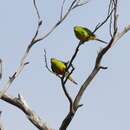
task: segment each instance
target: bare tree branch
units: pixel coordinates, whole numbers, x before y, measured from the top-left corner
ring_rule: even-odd
[[[37,16],[40,22],[41,17],[40,19],[40,15],[36,4],[36,0],[33,0],[33,2],[37,15]]]
[[[61,8],[60,19],[62,19],[63,15],[64,5],[66,1],[67,0],[63,0]]]
[[[78,53],[80,46],[83,45],[84,42],[82,41],[80,41],[76,48],[74,53],[73,56],[72,56],[68,66],[67,70],[71,67],[74,60]]]
[[[24,68],[29,62],[25,62],[21,65],[20,66],[14,74],[10,77],[9,78],[9,79],[6,83],[3,88],[0,92],[0,99],[4,93],[6,93],[12,83],[19,75]]]
[[[75,69],[72,64],[71,68],[72,67],[71,71],[69,73],[66,77],[63,78],[64,80],[64,83],[65,85],[69,77],[73,72]],[[64,78],[65,78],[66,79],[64,79]]]
[[[75,4],[77,1],[78,0],[73,0],[70,6],[67,11],[63,16],[63,14],[64,2],[66,1],[63,1],[61,10],[60,15],[60,20],[56,22],[52,28],[42,37],[41,38],[37,38],[36,42],[40,41],[46,38],[47,36],[48,38],[48,34],[49,35],[62,23],[67,17],[71,12],[72,10],[78,7],[80,6],[77,6],[74,8]],[[86,1],[85,5],[87,3]]]
[[[101,23],[98,23],[93,32],[94,33],[106,23],[111,16],[114,10],[113,8],[110,13],[110,15],[109,13],[105,20]]]
[[[74,9],[78,7],[82,6],[88,3],[90,0],[85,1],[85,0],[81,2],[82,1],[78,0],[76,4],[74,5],[72,9]]]
[[[66,72],[69,72],[68,70],[69,70],[71,66],[72,68],[72,69],[69,74],[67,76],[64,74],[61,78],[61,85],[63,89],[64,93],[68,100],[70,104],[70,112],[73,113],[73,101],[71,97],[66,88],[66,86],[65,86],[68,79],[71,74],[73,73],[74,69],[73,65],[72,64],[78,53],[80,47],[83,43],[84,42],[80,41],[75,50],[74,53],[71,58],[66,70]],[[68,114],[67,118],[70,117]]]
[[[60,127],[60,130],[66,130],[68,126],[73,118],[75,114],[75,113],[79,107],[83,106],[79,104],[80,98],[78,97],[82,97],[81,96],[85,90],[85,89],[86,88],[81,86],[81,88],[79,92],[75,98],[74,103],[72,100],[70,97],[70,96],[65,88],[65,83],[67,82],[62,82],[62,87],[64,92],[70,103],[70,110],[68,114],[63,121]],[[84,43],[80,41],[77,47],[76,48],[74,53],[73,56],[72,56],[68,66],[67,70],[68,72],[68,70],[72,64],[78,53],[80,46]],[[87,84],[88,82],[87,87],[89,84],[96,74],[101,68],[103,69],[104,67],[101,67],[101,66],[97,68],[92,71],[92,75],[91,73],[90,76],[88,77]],[[95,28],[95,31],[101,27],[108,19],[112,13],[114,11],[111,11],[111,12],[104,21]],[[62,80],[64,79],[65,75],[63,75]],[[67,81],[67,78],[69,77],[66,77],[65,81]],[[107,46],[109,46],[113,43],[111,42],[112,43]],[[94,65],[97,66],[97,65],[98,64]],[[98,61],[97,63],[99,64]],[[85,85],[86,87],[86,84]]]
[[[116,1],[113,0],[114,11],[115,10],[113,14],[114,19],[113,22],[113,27],[114,31],[118,28],[117,23],[118,14],[117,13],[117,5],[118,7],[117,3],[118,5],[118,0],[114,0]]]
[[[67,67],[66,71],[67,73],[71,66],[72,68],[72,69],[70,73],[66,76],[65,75],[65,73],[62,77],[63,83],[66,84],[68,78],[72,73],[74,70],[73,64],[72,64],[77,55],[79,51],[80,46],[83,45],[84,42],[80,41],[77,46],[75,50],[73,55],[72,56]],[[64,80],[65,76],[67,78]]]
[[[44,50],[44,56],[45,66],[47,70],[53,74],[54,74],[61,79],[61,76],[53,72],[49,67],[47,61],[47,53],[45,49]]]
[[[18,108],[23,111],[26,116],[30,122],[40,130],[52,130],[51,128],[47,127],[46,123],[44,123],[40,117],[34,112],[33,112],[23,97],[19,94],[18,97],[8,96],[10,95],[4,94],[1,99],[6,102]]]
[[[66,78],[64,74],[62,77],[58,76],[61,80],[61,84],[65,95],[69,101],[70,107],[69,111],[67,115],[63,121],[59,129],[62,130],[66,130],[73,118],[79,107],[81,107],[80,101],[84,93],[88,86],[92,81],[98,72],[103,69],[107,69],[107,67],[102,66],[101,63],[103,57],[114,44],[124,35],[130,30],[130,25],[126,26],[122,32],[117,32],[118,28],[117,21],[117,6],[118,0],[110,0],[108,11],[108,15],[104,21],[96,26],[94,31],[93,32],[93,33],[97,31],[100,27],[104,25],[108,20],[110,17],[110,22],[109,26],[111,38],[108,45],[102,49],[101,50],[98,54],[96,58],[95,65],[92,71],[88,77],[85,81],[81,86],[81,87],[73,101],[73,100],[67,90],[65,85],[69,76],[73,73],[74,69],[72,64],[77,55],[79,51],[80,46],[84,43],[80,42],[79,43],[76,48],[72,57],[71,58],[69,63],[67,67],[67,72],[72,66],[72,69],[67,77]],[[32,47],[33,46],[38,42],[44,39],[49,35],[63,22],[73,9],[74,9],[87,3],[89,2],[87,1],[83,3],[80,3],[80,0],[73,0],[70,6],[65,14],[63,15],[64,8],[64,4],[66,0],[63,0],[62,7],[61,6],[60,20],[51,28],[49,32],[46,33],[43,37],[39,38],[38,39],[39,30],[42,24],[42,21],[36,4],[36,0],[32,0],[37,14],[38,19],[38,23],[36,31],[30,43],[27,48],[19,66],[15,73],[10,77],[9,78],[5,85],[0,93],[0,99],[4,101],[9,103],[23,111],[31,123],[36,126],[39,130],[52,130],[51,128],[47,127],[47,126],[36,113],[32,111],[23,97],[19,94],[18,97],[8,96],[10,95],[5,94],[14,80],[18,77],[24,68],[28,63],[26,60]],[[47,64],[47,62],[46,51],[44,50],[45,53],[44,58],[45,56],[45,61],[46,67],[49,71],[53,73],[49,68]],[[2,62],[0,59],[0,78],[2,75]],[[113,18],[112,16],[113,13]],[[112,32],[113,29],[113,34]]]
[[[38,19],[40,19],[40,17],[36,4],[35,0],[33,0],[35,9],[36,9],[38,20],[38,25],[36,31],[36,32],[31,41],[27,48],[25,53],[21,60],[21,62],[17,70],[16,69],[16,73],[15,71],[14,73],[5,84],[3,88],[0,93],[0,99],[4,93],[6,93],[12,83],[20,74],[24,68],[25,66],[28,62],[26,62],[26,58],[28,57],[31,47],[37,42],[35,40],[39,32],[39,29],[42,23],[42,21]]]
[[[65,88],[65,83],[67,82],[62,82],[62,87],[64,92],[70,103],[70,110],[68,114],[63,121],[59,129],[62,130],[66,130],[73,118],[78,108],[82,106],[82,105],[79,104],[80,98],[83,96],[81,96],[85,90],[85,87],[81,86],[81,89],[75,98],[74,103],[72,100],[70,97],[70,96]],[[68,72],[68,70],[72,64],[78,53],[80,46],[84,43],[80,41],[77,47],[76,48],[74,53],[73,56],[72,56],[68,66],[67,70]],[[99,70],[104,67],[99,67],[99,68],[95,70],[96,69],[94,69],[88,78],[88,81],[87,80],[88,86],[89,84]],[[98,27],[97,25],[97,30],[99,26],[99,29],[108,19],[112,13],[114,11],[112,11],[110,15],[100,24],[99,25]],[[64,79],[65,75],[63,75],[62,79]],[[67,76],[65,81],[67,81],[67,77],[68,78]],[[88,82],[89,80],[90,82]],[[95,30],[96,32],[96,29]],[[86,84],[85,85],[86,87]]]
[[[71,97],[66,88],[65,84],[63,80],[63,78],[61,78],[61,83],[64,93],[68,100],[70,104],[70,111],[72,111],[72,107],[73,101]]]
[[[109,28],[109,32],[111,39],[112,37],[112,15],[110,17]],[[108,14],[109,16],[111,9],[112,11],[113,5],[113,0],[110,0],[108,10]]]
[[[44,54],[45,66],[49,72],[53,73],[54,75],[53,71],[50,71],[52,70],[48,67],[47,58],[47,53],[45,49],[44,50]]]
[[[63,121],[61,125],[60,130],[66,130],[68,126],[73,118],[77,110],[81,106],[79,103],[86,89],[90,83],[99,71],[101,69],[106,69],[106,67],[102,67],[100,64],[101,61],[103,57],[106,53],[111,47],[115,38],[116,32],[115,33],[113,37],[107,46],[100,51],[96,59],[95,67],[94,68],[89,76],[83,84],[80,89],[74,100],[73,105],[72,104],[73,111],[69,111],[68,115],[66,117]]]
[[[23,70],[24,67],[26,63],[26,59],[28,56],[31,49],[33,45],[40,41],[44,39],[48,36],[62,23],[66,18],[72,10],[73,7],[76,1],[76,0],[73,1],[68,10],[62,18],[51,28],[49,32],[45,34],[42,38],[37,38],[39,31],[40,28],[42,24],[42,20],[40,18],[40,14],[37,7],[36,2],[36,0],[33,0],[33,3],[37,14],[38,20],[38,25],[36,31],[36,32],[27,48],[24,55],[21,60],[21,62],[18,68],[11,77],[11,81],[9,77],[9,79],[2,88],[3,88],[0,92],[0,99],[4,93],[6,93],[9,88],[14,80],[18,77]],[[62,9],[61,11],[63,11]]]
[[[117,33],[117,34],[114,40],[113,45],[116,45],[114,44],[118,42],[117,41],[123,37],[129,30],[130,32],[130,24],[128,25],[125,27],[124,27],[123,31]]]
[[[89,76],[81,87],[74,101],[74,107],[76,111],[77,107],[78,106],[84,92],[90,83],[99,71],[101,69],[103,69],[103,66],[102,68],[100,64],[103,57],[106,53],[111,47],[115,38],[116,34],[116,32],[115,32],[112,39],[111,40],[108,45],[99,52],[97,57],[96,60],[95,66],[93,70]]]
[[[108,68],[101,65],[101,60],[102,62],[103,57],[114,44],[116,42],[126,33],[130,30],[130,25],[129,25],[126,27],[124,29],[121,33],[117,33],[118,28],[117,27],[117,1],[118,0],[114,1],[114,7],[113,14],[114,12],[113,22],[113,26],[110,26],[113,28],[114,32],[115,33],[113,33],[108,45],[102,49],[101,49],[96,58],[95,64],[94,68],[86,80],[81,87],[76,96],[74,100],[71,104],[70,106],[72,107],[63,121],[59,129],[62,130],[66,130],[73,118],[78,108],[82,106],[82,104],[79,104],[82,97],[85,91],[88,86],[92,81],[98,72],[102,69],[106,69]],[[75,56],[74,57],[75,59]],[[73,63],[73,60],[72,61]]]

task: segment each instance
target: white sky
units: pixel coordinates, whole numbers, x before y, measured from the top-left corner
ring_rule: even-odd
[[[34,46],[28,58],[29,64],[24,70],[20,77],[15,80],[8,92],[8,93],[16,97],[19,93],[24,96],[30,106],[49,126],[55,129],[58,129],[62,121],[66,115],[69,109],[67,100],[61,88],[60,81],[56,76],[46,70],[44,62],[44,48],[47,50],[48,60],[53,57],[68,61],[73,53],[78,41],[75,37],[73,31],[73,27],[76,25],[82,25],[94,30],[95,25],[105,18],[107,10],[108,0],[91,0],[91,2],[85,6],[78,8],[72,12],[69,16],[49,37],[39,43],[40,44]],[[130,31],[118,42],[119,43],[107,53],[102,62],[103,65],[109,68],[106,70],[100,71],[88,88],[83,97],[81,102],[85,105],[79,109],[69,127],[68,130],[80,129],[81,130],[85,129],[96,130],[130,130],[130,105],[129,101],[130,97],[130,79],[129,75],[130,71],[129,66],[130,66],[129,53],[130,46],[129,41]],[[26,48],[35,32],[37,21],[35,11],[33,7],[32,0],[24,0],[20,1],[16,0],[11,1],[5,0],[0,3],[0,15],[1,19],[0,24],[0,58],[2,58],[4,63],[4,69],[3,78],[1,82],[1,87],[12,73],[15,71],[19,64],[20,60],[24,53]],[[103,44],[97,44],[100,42],[90,42],[81,47],[79,54],[75,60],[74,65],[76,69],[73,75],[74,79],[79,83],[78,87],[69,82],[67,83],[69,92],[74,96],[91,71],[93,67],[97,53],[100,48],[104,46]],[[0,103],[0,108],[3,112],[2,118],[5,126],[5,130],[36,130],[36,128],[29,122],[21,111],[15,107],[10,105],[2,101]],[[39,0],[38,4],[44,27],[41,30],[40,35],[51,28],[59,18],[60,10],[61,0]],[[130,2],[129,0],[122,0],[119,4],[119,30],[121,31],[125,25],[130,24],[129,8]],[[103,28],[96,33],[101,39],[109,40],[107,29],[107,26],[103,26]]]

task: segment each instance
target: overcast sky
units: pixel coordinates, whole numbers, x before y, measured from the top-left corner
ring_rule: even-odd
[[[33,47],[27,61],[31,62],[24,70],[20,76],[13,83],[8,93],[16,97],[19,93],[24,96],[31,108],[53,129],[58,129],[67,113],[69,109],[68,102],[61,87],[60,80],[56,76],[52,74],[45,68],[44,57],[44,48],[47,52],[48,63],[50,67],[50,58],[55,57],[65,61],[68,61],[72,55],[79,41],[75,37],[73,31],[73,26],[78,25],[85,26],[93,30],[95,26],[105,18],[107,13],[108,1],[110,0],[91,0],[88,4],[72,11],[65,21],[48,37]],[[73,120],[67,130],[81,129],[80,130],[88,129],[91,130],[130,130],[130,101],[129,103],[130,95],[130,75],[129,77],[130,69],[129,70],[130,62],[129,54],[130,46],[130,31],[118,42],[118,44],[111,49],[103,59],[102,64],[103,65],[108,67],[108,69],[100,71],[96,77],[91,83],[80,102],[84,104],[77,112]],[[3,78],[1,82],[1,87],[12,73],[15,72],[25,51],[26,48],[35,32],[37,24],[37,20],[36,13],[33,6],[32,0],[12,0],[14,1],[7,0],[3,0],[0,5],[0,56],[3,60],[4,67]],[[77,86],[68,81],[67,86],[69,92],[74,98],[74,96],[93,68],[97,53],[104,45],[98,42],[92,41],[82,46],[79,53],[74,62],[75,70],[73,74],[74,79],[78,82]],[[5,130],[37,130],[27,119],[23,112],[8,103],[1,101],[0,104],[0,108],[3,112],[2,117],[4,124]],[[40,13],[43,23],[39,36],[41,36],[51,28],[59,18],[62,0],[37,0]],[[120,32],[125,27],[123,26],[130,24],[130,17],[129,12],[130,0],[123,0],[119,2],[119,20],[118,24]],[[103,26],[96,34],[98,37],[107,41],[109,40],[108,30],[108,26]],[[69,3],[66,3],[66,8],[67,6]]]

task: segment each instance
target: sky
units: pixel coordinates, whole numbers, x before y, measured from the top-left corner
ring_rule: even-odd
[[[59,128],[69,109],[69,104],[64,94],[60,83],[60,79],[51,73],[45,68],[44,55],[44,48],[47,52],[48,65],[50,66],[50,58],[54,57],[66,61],[68,61],[72,55],[79,41],[74,37],[73,27],[77,25],[85,26],[93,30],[97,24],[105,18],[107,12],[108,2],[110,0],[91,0],[88,4],[82,7],[73,10],[70,14],[60,26],[56,28],[54,32],[45,39],[33,47],[27,59],[30,63],[25,68],[21,74],[13,83],[8,91],[9,94],[17,97],[18,93],[19,93],[25,98],[29,105],[43,120],[49,126],[55,130]],[[130,118],[130,105],[129,101],[130,97],[130,84],[129,77],[130,69],[129,71],[130,61],[128,56],[129,54],[130,45],[129,43],[130,31],[124,36],[118,42],[104,57],[102,61],[102,65],[107,66],[109,69],[100,71],[91,83],[84,94],[81,103],[84,104],[77,112],[68,129],[69,130],[77,129],[104,130],[129,130],[130,126],[129,122]],[[25,51],[35,32],[37,25],[37,19],[32,0],[24,0],[20,1],[14,0],[13,1],[5,0],[0,3],[0,15],[1,19],[0,24],[0,36],[1,41],[0,46],[0,57],[3,61],[3,77],[0,83],[1,89],[10,76],[15,72]],[[77,57],[74,61],[75,70],[73,74],[74,79],[78,82],[77,86],[68,81],[67,84],[67,89],[73,98],[76,95],[80,87],[92,70],[95,62],[95,59],[100,48],[105,47],[102,43],[91,41],[81,47]],[[1,100],[0,105],[0,110],[2,110],[2,120],[4,124],[5,130],[17,130],[15,129],[24,130],[37,130],[37,128],[28,121],[24,113],[17,108]],[[37,2],[40,14],[43,21],[43,25],[40,31],[39,37],[42,36],[56,23],[60,16],[61,0],[40,0]],[[130,2],[129,0],[119,1],[118,14],[119,12],[118,26],[120,32],[126,25],[130,24],[129,8]],[[98,37],[107,41],[109,40],[108,30],[108,26],[104,25],[99,31],[95,32]],[[70,1],[67,1],[66,8]]]

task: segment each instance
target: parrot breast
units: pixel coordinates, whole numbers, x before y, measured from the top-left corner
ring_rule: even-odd
[[[54,59],[55,60],[51,60],[51,68],[54,73],[62,75],[65,74],[67,67],[64,63],[58,60]]]

